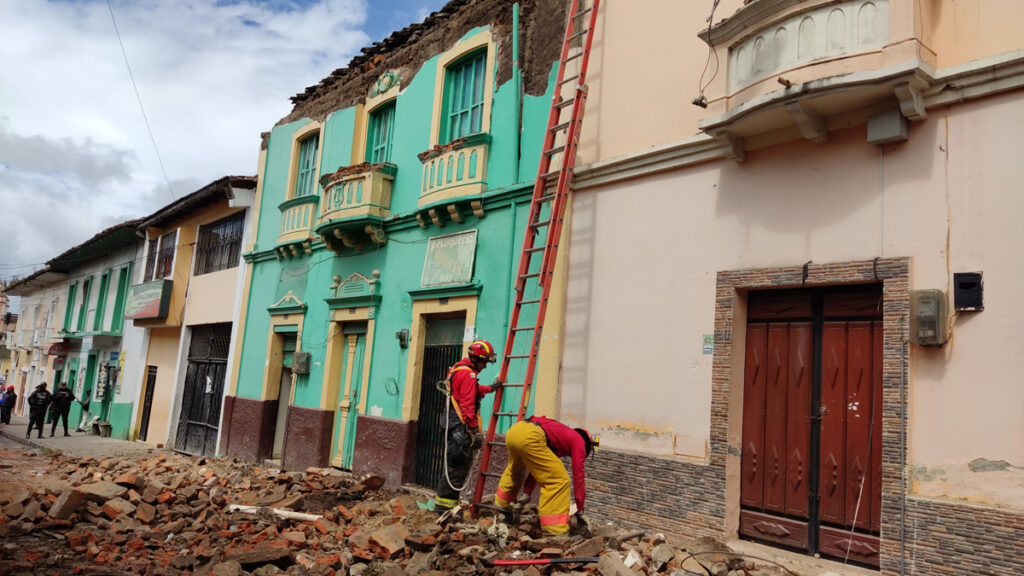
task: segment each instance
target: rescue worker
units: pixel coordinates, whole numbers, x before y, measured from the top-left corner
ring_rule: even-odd
[[[454,364],[448,371],[446,379],[450,386],[450,395],[441,421],[442,433],[445,440],[445,468],[436,491],[435,508],[450,509],[458,504],[461,490],[464,486],[472,463],[475,450],[482,445],[480,410],[481,401],[485,395],[501,387],[502,383],[497,380],[490,386],[478,384],[478,375],[488,364],[497,361],[493,346],[487,340],[475,340],[469,347],[467,357]]]
[[[531,494],[536,483],[540,486],[539,514],[542,532],[551,535],[565,534],[569,531],[570,513],[570,483],[568,473],[560,458],[570,456],[572,461],[572,489],[577,509],[576,514],[582,516],[586,497],[585,482],[585,459],[591,455],[600,442],[582,428],[571,428],[557,421],[541,416],[535,416],[513,424],[506,434],[505,441],[508,453],[508,464],[499,482],[494,504],[509,511],[527,475],[525,491]]]

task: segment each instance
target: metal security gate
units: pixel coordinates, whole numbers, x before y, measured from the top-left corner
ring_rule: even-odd
[[[785,291],[752,293],[748,302],[743,408],[740,533],[744,535],[815,553],[877,565],[881,508],[881,449],[882,331],[880,286],[857,288]]]
[[[198,326],[192,329],[187,368],[175,442],[176,450],[195,455],[208,456],[215,455],[231,329],[231,323]]]
[[[416,484],[431,488],[436,487],[443,475],[444,459],[444,437],[441,430],[442,420],[445,416],[444,396],[436,387],[436,383],[444,379],[449,368],[461,358],[462,344],[426,346],[424,350],[424,365],[421,385],[420,408],[417,435],[415,478]]]

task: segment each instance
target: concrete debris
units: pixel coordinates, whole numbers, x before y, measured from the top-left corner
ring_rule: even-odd
[[[529,575],[576,574],[628,576],[695,572],[744,576],[778,574],[772,566],[757,566],[716,541],[668,542],[664,535],[603,525],[592,535],[584,526],[562,537],[542,535],[535,506],[528,504],[519,509],[516,524],[510,525],[492,513],[473,520],[464,508],[445,515],[444,521],[426,505],[428,497],[385,488],[381,476],[360,476],[333,469],[311,468],[301,472],[285,472],[226,459],[203,459],[168,453],[104,460],[53,455],[36,476],[46,476],[47,483],[33,482],[29,473],[21,484],[8,479],[0,483],[0,537],[18,545],[0,549],[0,573],[32,574],[97,574],[122,573],[176,576],[366,575],[505,574]],[[600,558],[598,563],[551,567],[493,567],[494,559]]]

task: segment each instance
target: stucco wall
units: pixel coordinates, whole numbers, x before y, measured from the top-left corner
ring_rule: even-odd
[[[216,272],[194,276],[190,280],[185,311],[185,325],[220,323],[232,322],[235,304],[239,266]]]
[[[949,289],[952,271],[983,271],[986,311],[956,316],[952,340],[942,349],[911,348],[910,462],[945,472],[918,483],[918,490],[951,497],[1024,505],[1022,490],[990,489],[993,476],[965,471],[967,462],[979,457],[1024,464],[1024,418],[1020,413],[1024,392],[1011,376],[1024,369],[1019,330],[1024,314],[1013,302],[1024,281],[1015,253],[1024,240],[1024,230],[1016,223],[1024,203],[1017,189],[1015,136],[1024,126],[1024,104],[1011,94],[932,113],[927,121],[913,126],[910,142],[881,149],[866,143],[863,127],[833,134],[828,145],[796,142],[750,154],[744,164],[723,161],[578,193],[574,198],[562,402],[563,416],[601,429],[608,447],[697,458],[709,431],[711,356],[701,353],[701,335],[713,333],[716,271],[905,256],[912,257],[912,289]]]

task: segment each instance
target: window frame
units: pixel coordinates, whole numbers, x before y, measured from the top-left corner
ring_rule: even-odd
[[[70,332],[72,328],[72,322],[74,318],[74,314],[75,300],[77,296],[77,289],[78,281],[69,283],[63,328],[65,332]]]
[[[239,266],[245,223],[245,209],[213,222],[200,226],[197,234],[195,263],[192,275],[197,276],[234,268]],[[221,234],[216,241],[210,240],[210,235]],[[216,260],[211,264],[212,259]]]
[[[296,175],[291,192],[291,198],[310,196],[318,193],[316,178],[319,166],[320,146],[320,130],[316,131],[310,134],[304,135],[296,141]],[[310,156],[309,142],[314,142]]]
[[[365,161],[374,164],[378,163],[391,162],[393,147],[397,99],[393,98],[382,103],[369,112],[368,117],[366,140]],[[383,138],[380,136],[383,131]]]
[[[488,50],[486,46],[473,49],[445,66],[443,82],[441,118],[441,132],[438,143],[445,144],[470,135],[484,131],[484,118],[487,96],[488,66]],[[466,92],[466,74],[472,84],[471,93]],[[465,129],[467,121],[469,128]]]
[[[149,244],[146,261],[146,268],[142,282],[148,282],[166,278],[173,275],[178,229],[176,228],[171,231],[149,240]]]
[[[111,331],[118,333],[123,332],[124,318],[124,308],[127,298],[127,292],[131,284],[131,278],[132,262],[120,268],[118,275],[118,285],[111,324]]]
[[[88,310],[88,306],[91,294],[92,276],[88,276],[83,281],[82,298],[81,303],[79,306],[79,315],[76,324],[76,332],[83,332],[85,329]]]
[[[97,332],[102,330],[103,322],[106,309],[106,301],[109,289],[109,284],[111,273],[111,269],[107,268],[101,275],[97,301],[96,311],[93,322],[92,330]]]

